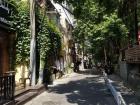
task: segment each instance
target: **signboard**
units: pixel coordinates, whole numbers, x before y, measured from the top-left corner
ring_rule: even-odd
[[[10,21],[10,13],[9,4],[5,1],[7,0],[0,0],[0,24],[10,25],[11,24]]]
[[[4,0],[0,0],[0,8],[4,9],[9,15],[10,11],[8,3]]]

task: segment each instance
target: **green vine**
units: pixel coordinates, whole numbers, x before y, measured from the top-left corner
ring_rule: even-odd
[[[30,30],[29,28],[30,24],[29,7],[28,3],[24,1],[25,2],[21,1],[12,3],[15,5],[17,5],[17,9],[15,11],[16,13],[12,15],[13,23],[13,25],[11,29],[15,30],[17,32],[16,43],[16,65],[24,64],[29,65],[30,43]],[[37,50],[39,54],[40,58],[39,56],[41,62],[45,62],[47,56],[54,54],[53,52],[55,52],[56,56],[58,56],[61,48],[61,35],[57,27],[51,22],[49,22],[47,16],[44,16],[42,12],[41,13],[41,8],[37,7],[36,10],[36,26]]]

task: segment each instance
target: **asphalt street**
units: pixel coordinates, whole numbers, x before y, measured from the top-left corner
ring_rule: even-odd
[[[73,73],[61,79],[55,81],[54,84],[49,86],[47,90],[38,96],[27,103],[24,105],[116,105],[116,103],[113,97],[109,91],[107,89],[106,85],[104,84],[104,80],[102,76],[101,75],[97,75],[90,73],[93,71],[89,70],[91,71],[85,71],[78,73]]]

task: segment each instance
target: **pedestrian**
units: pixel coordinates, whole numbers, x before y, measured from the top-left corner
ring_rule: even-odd
[[[81,62],[80,58],[78,58],[75,64],[74,71],[75,72],[79,72],[79,66],[81,63]]]

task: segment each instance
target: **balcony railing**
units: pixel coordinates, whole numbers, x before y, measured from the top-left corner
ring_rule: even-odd
[[[15,75],[10,73],[11,74],[7,73],[9,74],[6,74],[2,76],[0,76],[0,105],[2,105],[4,103],[14,100],[14,96],[15,86]]]
[[[127,62],[132,63],[140,63],[140,45],[136,45],[132,47],[127,49],[125,52],[125,58]]]

